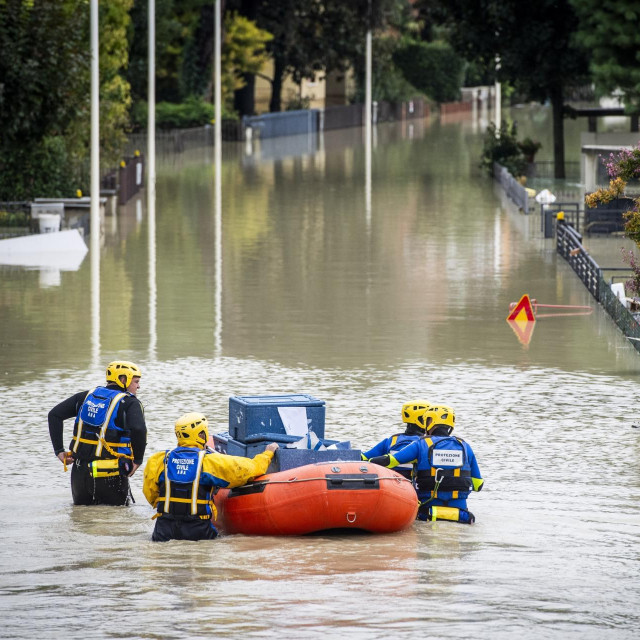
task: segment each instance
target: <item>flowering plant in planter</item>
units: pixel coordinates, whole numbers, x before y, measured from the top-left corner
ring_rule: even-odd
[[[610,180],[609,187],[599,189],[585,197],[585,203],[589,208],[593,208],[600,204],[606,204],[623,195],[630,180],[640,178],[640,142],[639,145],[630,149],[622,149],[616,153],[611,153],[608,158],[603,160]],[[636,243],[640,248],[640,196],[633,200],[633,207],[624,213],[625,223],[625,235]],[[623,259],[631,268],[634,276],[625,284],[629,289],[640,296],[640,263],[632,251],[623,251]]]

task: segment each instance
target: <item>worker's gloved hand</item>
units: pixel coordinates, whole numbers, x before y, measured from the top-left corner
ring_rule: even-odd
[[[274,442],[267,445],[265,450],[268,451],[275,452],[279,447],[280,446],[276,443]]]
[[[69,464],[75,461],[71,452],[63,451],[56,455],[63,464]]]
[[[383,456],[378,456],[370,458],[369,461],[370,463],[377,464],[381,466],[386,467],[390,464],[390,459],[389,455],[385,455]]]

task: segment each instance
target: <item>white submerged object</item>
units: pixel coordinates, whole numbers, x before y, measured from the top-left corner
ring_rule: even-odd
[[[0,264],[16,266],[54,268],[67,271],[74,271],[78,269],[88,251],[87,247],[82,237],[77,229],[68,230],[30,235],[0,240]]]

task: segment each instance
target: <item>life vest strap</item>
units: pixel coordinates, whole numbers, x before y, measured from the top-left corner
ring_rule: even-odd
[[[168,499],[172,502],[174,502],[190,504],[193,502],[192,499],[188,498],[179,498],[171,497]],[[210,500],[198,499],[196,500],[197,504],[209,504]]]
[[[112,416],[121,401],[127,394],[125,393],[120,393],[113,397],[110,403],[105,420],[101,428],[99,436],[100,443],[96,447],[96,455],[99,456],[102,452],[102,446],[105,445],[105,437],[111,421]],[[104,446],[113,455],[117,455],[108,446]]]
[[[211,516],[207,515],[198,515],[202,519],[208,519],[217,520],[218,512],[213,500],[197,499],[196,504],[208,504],[211,509]],[[192,504],[192,499],[170,497],[169,500],[173,502]],[[152,506],[155,510],[160,502],[165,502],[165,498],[159,497]],[[159,511],[150,519],[154,520],[162,515],[171,515],[171,514]]]
[[[119,443],[108,442],[96,434],[97,438],[95,440],[91,440],[74,435],[71,440],[76,440],[79,443],[97,445],[100,441],[106,450],[112,455],[119,458],[124,458],[133,460],[133,454],[128,454],[115,451],[113,447],[126,447],[130,448],[130,443]]]

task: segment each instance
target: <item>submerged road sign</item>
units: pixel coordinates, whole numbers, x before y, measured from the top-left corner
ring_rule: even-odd
[[[508,323],[522,344],[528,346],[531,340],[536,321],[531,301],[528,294],[525,294],[515,306],[507,318]]]
[[[515,306],[507,318],[507,320],[535,322],[535,317],[531,300],[528,294],[524,294]]]
[[[507,318],[507,321],[520,341],[524,346],[528,345],[531,339],[535,325],[536,319],[585,315],[590,315],[593,311],[592,307],[585,305],[539,304],[535,299],[531,299],[528,294],[523,295],[518,303],[510,303],[509,308],[512,310]],[[574,311],[559,313],[558,312],[538,314],[538,309],[542,307],[546,309],[559,310],[569,309]]]

